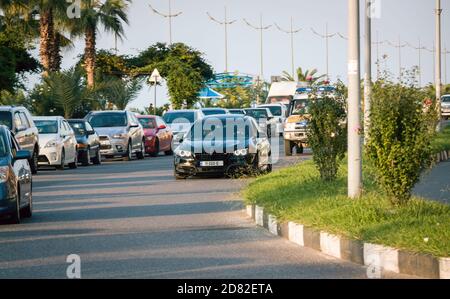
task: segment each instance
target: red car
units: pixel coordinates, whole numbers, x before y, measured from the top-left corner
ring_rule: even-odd
[[[145,153],[155,157],[162,151],[167,155],[173,155],[172,144],[173,134],[171,130],[167,125],[162,118],[158,116],[148,115],[137,115],[137,117],[142,126],[143,126],[145,138]]]

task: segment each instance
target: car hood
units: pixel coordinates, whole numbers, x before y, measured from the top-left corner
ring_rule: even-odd
[[[88,142],[86,141],[88,141],[86,136],[76,136],[77,143],[79,143],[84,144]]]
[[[175,133],[184,132],[182,133],[188,132],[192,125],[191,123],[174,123],[172,124],[168,124],[169,128]]]
[[[99,128],[94,128],[98,135],[101,136],[114,136],[112,135],[127,133],[127,128],[125,127],[101,127]]]
[[[60,140],[60,135],[58,134],[41,134],[40,133],[39,138],[40,147],[45,147],[48,142],[52,140]]]
[[[253,149],[253,144],[250,138],[244,140],[231,140],[209,141],[193,141],[187,140],[180,145],[179,149],[189,151],[196,153],[206,152],[207,153],[213,152],[226,153],[233,153],[236,149],[249,148],[249,146]]]

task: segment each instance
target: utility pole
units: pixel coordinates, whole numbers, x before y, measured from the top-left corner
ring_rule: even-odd
[[[180,12],[172,14],[171,0],[169,0],[169,13],[167,14],[165,14],[159,11],[154,8],[149,4],[150,7],[154,13],[159,15],[165,18],[168,18],[169,22],[169,45],[172,45],[172,19],[182,14],[182,12]]]
[[[441,46],[441,13],[442,15],[441,0],[436,0],[436,11],[435,9],[436,18],[435,22],[436,30],[435,35],[436,33],[435,42],[436,42],[435,49],[436,60],[435,65],[435,84],[437,105],[439,119],[439,123],[437,129],[439,132],[441,129],[441,119],[442,121],[441,112],[441,90],[442,86],[441,77],[441,55],[442,51]]]
[[[370,137],[369,133],[370,127],[371,100],[372,92],[372,55],[371,50],[372,46],[371,35],[371,10],[372,0],[365,0],[365,65],[364,88],[364,141],[366,144]]]
[[[282,28],[276,23],[275,24],[275,25],[277,28],[279,30],[290,35],[291,49],[291,65],[292,77],[295,81],[296,79],[295,72],[294,53],[294,35],[302,30],[301,28],[297,29],[294,30],[293,25],[293,17],[291,17],[290,24],[290,30],[286,30]]]
[[[450,54],[450,52],[448,51],[446,46],[444,46],[444,52],[443,50],[444,60],[444,84],[448,84],[449,83],[447,79],[447,54]]]
[[[244,20],[245,23],[250,27],[260,32],[260,76],[261,80],[264,80],[264,68],[263,49],[263,31],[268,29],[273,26],[271,25],[263,26],[263,18],[261,13],[260,16],[260,27],[253,25],[245,19]]]
[[[399,81],[401,84],[402,80],[402,54],[401,49],[405,47],[408,44],[403,44],[402,45],[400,36],[399,34],[398,40],[398,44],[395,44],[389,41],[388,40],[388,44],[392,46],[393,47],[398,49],[399,69]]]
[[[361,196],[362,184],[362,154],[360,132],[361,127],[360,120],[360,105],[361,101],[360,88],[360,45],[359,41],[360,31],[359,0],[348,0],[348,31],[349,35],[348,40],[348,122],[348,197],[355,199]]]
[[[230,25],[236,22],[236,20],[228,21],[227,12],[227,8],[225,7],[224,21],[219,21],[219,20],[215,18],[207,12],[208,17],[212,20],[212,21],[224,26],[225,40],[225,73],[229,72],[228,71],[228,25]]]
[[[329,34],[328,29],[328,23],[326,23],[325,34],[321,34],[316,31],[312,28],[311,29],[312,32],[316,35],[326,40],[326,73],[327,81],[329,81],[329,38],[334,37],[336,34],[337,33]]]

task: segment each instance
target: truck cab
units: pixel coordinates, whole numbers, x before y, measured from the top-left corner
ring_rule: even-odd
[[[292,100],[290,101],[288,111],[288,116],[285,123],[284,128],[285,154],[291,156],[294,147],[297,147],[297,153],[303,153],[304,149],[308,143],[308,124],[311,118],[309,111],[309,107],[313,97],[317,99],[324,93],[328,93],[334,96],[335,88],[331,86],[322,86],[317,88],[307,87],[298,88]]]

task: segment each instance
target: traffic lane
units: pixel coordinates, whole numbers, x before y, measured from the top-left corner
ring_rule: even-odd
[[[109,162],[100,167],[90,167],[60,172],[50,170],[42,172],[35,179],[35,214],[33,218],[15,226],[0,226],[0,278],[64,278],[66,274],[66,257],[70,254],[79,254],[82,260],[82,274],[84,278],[157,278],[366,278],[366,271],[364,267],[336,260],[310,249],[298,247],[255,226],[243,213],[238,191],[248,180],[210,179],[192,179],[176,182],[172,176],[172,157],[163,157],[127,162]]]

